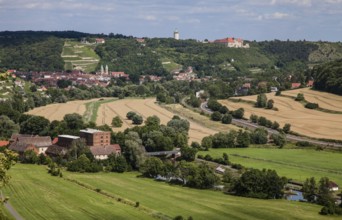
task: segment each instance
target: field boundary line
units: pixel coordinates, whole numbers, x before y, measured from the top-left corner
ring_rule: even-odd
[[[86,109],[83,115],[82,116],[86,121],[84,122],[91,122],[89,121],[96,122],[98,115],[98,111],[101,105],[104,104],[112,102],[119,100],[115,98],[109,98],[111,99],[103,100],[98,100],[90,102],[88,102],[84,104],[86,108]]]
[[[173,218],[161,212],[149,208],[144,206],[139,205],[137,208],[136,204],[137,203],[125,198],[123,198],[118,196],[101,190],[97,188],[93,188],[93,187],[87,184],[81,182],[77,180],[70,178],[68,178],[64,177],[63,179],[69,182],[73,183],[86,189],[94,192],[104,196],[108,198],[112,199],[123,204],[128,205],[139,210],[140,211],[144,212],[149,215],[156,219],[166,220],[170,220]]]
[[[283,165],[287,166],[300,168],[308,170],[318,171],[321,172],[325,172],[337,174],[342,174],[342,171],[338,171],[334,170],[326,169],[315,168],[306,166],[297,165],[284,162],[282,162],[271,160],[259,158],[252,157],[248,156],[244,156],[239,154],[229,154],[232,156],[248,159],[259,161],[269,162],[271,163]]]

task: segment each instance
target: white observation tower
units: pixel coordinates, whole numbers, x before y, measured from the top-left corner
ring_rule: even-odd
[[[174,39],[179,40],[180,39],[178,30],[176,29],[174,32]]]

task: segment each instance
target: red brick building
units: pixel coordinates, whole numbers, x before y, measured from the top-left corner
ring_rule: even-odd
[[[108,131],[101,131],[96,129],[86,128],[88,129],[80,130],[80,137],[85,139],[87,147],[88,146],[101,146],[110,145],[110,132]]]

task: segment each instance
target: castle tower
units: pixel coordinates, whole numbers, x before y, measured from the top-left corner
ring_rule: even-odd
[[[174,39],[179,40],[180,38],[178,30],[176,29],[174,32]]]
[[[109,65],[106,65],[105,70],[105,74],[108,75],[109,75],[108,66]]]
[[[105,74],[104,73],[104,69],[102,64],[101,66],[101,75]]]

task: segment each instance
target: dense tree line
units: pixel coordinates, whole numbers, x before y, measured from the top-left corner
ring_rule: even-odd
[[[313,88],[319,90],[334,93],[342,96],[342,60],[338,60],[336,61],[330,62],[319,66],[315,66],[313,69],[311,74],[314,78],[315,79]]]
[[[283,190],[284,186],[287,182],[286,178],[279,177],[275,170],[266,170],[250,169],[245,172],[242,175],[235,183],[231,190],[237,194],[241,196],[257,198],[264,199],[279,199],[283,197]]]
[[[312,178],[307,178],[303,185],[302,192],[303,190],[303,196],[307,201],[312,203],[316,203],[323,206],[323,207],[320,212],[320,214],[325,215],[332,215],[336,214],[338,215],[342,215],[342,204],[339,206],[335,205],[335,200],[333,196],[333,192],[331,191],[330,186],[331,181],[327,177],[323,177],[319,180],[318,184],[313,176]]]
[[[277,59],[277,63],[276,63],[278,67],[282,67],[287,63],[295,61],[298,61],[307,62],[309,57],[310,53],[318,49],[318,45],[315,44],[310,42],[302,41],[285,41],[275,40],[273,41],[268,41],[260,42],[259,44],[264,52],[274,55]]]
[[[158,158],[152,157],[147,159],[143,164],[140,170],[145,177],[154,178],[160,176],[165,178],[168,182],[179,183],[186,186],[194,188],[205,189],[213,188],[213,186],[219,182],[219,177],[215,175],[213,169],[209,167],[206,163],[202,163],[198,164],[184,161],[179,162],[174,165],[167,161],[164,162]]]
[[[106,44],[100,45],[95,49],[96,53],[101,57],[101,61],[98,65],[108,65],[109,69],[113,71],[123,71],[130,75],[130,79],[134,82],[139,82],[139,75],[167,75],[157,55],[149,48],[143,46],[137,42],[133,39],[110,39],[112,40],[107,40]]]
[[[38,40],[40,41],[32,40],[33,41],[27,40],[28,41],[15,39],[8,42],[4,41],[4,38],[0,38],[0,57],[1,61],[0,64],[0,68],[16,69],[23,71],[60,71],[64,69],[64,62],[61,56],[64,40],[60,38],[52,37],[40,39]],[[16,44],[10,44],[14,42],[13,41],[18,43]]]

